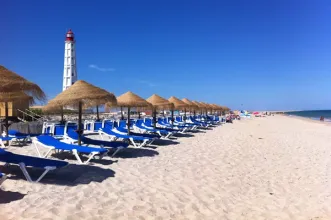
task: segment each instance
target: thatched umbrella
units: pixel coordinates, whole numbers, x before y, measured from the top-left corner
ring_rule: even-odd
[[[206,114],[206,116],[208,112],[208,108],[209,108],[207,104],[203,102],[200,102],[200,103],[203,108],[204,110],[205,108]]]
[[[212,104],[206,103],[205,102],[206,106],[207,105],[209,111],[210,109],[211,114],[213,114],[213,110],[215,110],[215,108]]]
[[[0,65],[0,92],[13,92],[13,93],[22,91],[23,92],[27,93],[34,98],[43,101],[45,100],[45,95],[44,93],[38,85],[29,81],[15,73]]]
[[[8,109],[9,111],[8,104],[10,102],[16,102],[14,103],[21,102],[29,102],[29,104],[33,104],[34,103],[34,99],[33,97],[28,95],[23,92],[19,91],[21,92],[11,92],[7,93],[1,92],[0,95],[0,102],[2,102],[5,108],[5,125],[6,137],[8,137],[9,122],[8,121]]]
[[[59,113],[61,116],[61,121],[59,122],[64,123],[64,110],[63,106],[61,106],[53,104],[49,104],[47,105],[42,108],[42,112],[45,113]]]
[[[204,108],[205,110],[205,106],[201,104],[201,103],[196,101],[192,101],[193,103],[197,105],[199,110],[200,110],[200,114],[202,114],[203,110]]]
[[[78,137],[78,144],[81,145],[81,136],[83,132],[82,127],[82,110],[84,104],[90,106],[96,99],[100,103],[104,103],[112,104],[116,105],[116,98],[114,94],[110,93],[105,90],[98,87],[92,85],[80,79],[67,89],[58,95],[52,100],[47,104],[49,105],[66,106],[70,106],[74,107],[78,106],[78,115],[79,113],[78,122],[78,131],[77,129]]]
[[[173,96],[172,96],[167,100],[174,105],[173,106],[171,109],[172,125],[174,122],[174,110],[179,110],[184,109],[189,106],[184,102],[177,98]]]
[[[210,104],[210,105],[213,109],[216,114],[218,114],[218,111],[221,109],[215,104]]]
[[[147,99],[146,99],[152,106],[153,114],[153,118],[154,128],[156,128],[156,122],[157,124],[156,117],[156,113],[157,109],[161,109],[170,108],[174,105],[167,100],[155,94],[152,95],[152,96]]]
[[[5,108],[5,124],[7,136],[8,138],[8,130],[9,126],[8,121],[8,102],[23,100],[28,100],[32,102],[34,98],[44,102],[46,96],[39,86],[29,81],[15,73],[0,65],[0,91],[1,95],[0,102],[4,102]]]
[[[128,91],[128,92],[121,95],[122,96],[117,97],[117,106],[123,107],[127,107],[128,109],[128,117],[127,121],[128,133],[130,136],[130,109],[133,107],[147,107],[150,105],[146,100],[135,94],[130,91]]]
[[[186,98],[184,98],[181,100],[185,103],[189,105],[190,112],[191,111],[193,111],[195,117],[195,111],[199,109],[199,107],[193,102]],[[185,111],[185,118],[186,116],[186,109]]]

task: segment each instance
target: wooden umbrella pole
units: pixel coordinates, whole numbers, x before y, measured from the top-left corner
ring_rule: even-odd
[[[184,108],[184,121],[186,121],[186,108]]]
[[[99,121],[100,120],[99,115],[99,106],[97,104],[96,109],[97,117],[97,121]]]
[[[124,108],[120,107],[121,111],[121,120],[124,120],[123,109]]]
[[[65,123],[64,122],[64,114],[63,107],[61,107],[61,124]]]
[[[9,128],[8,117],[8,102],[5,102],[5,123],[6,135],[7,139],[9,134],[8,133]],[[9,145],[9,141],[6,141],[6,145]]]
[[[78,145],[81,145],[81,136],[83,131],[82,130],[82,126],[81,128],[82,122],[82,102],[79,102],[79,106],[78,115],[79,113],[78,120]]]
[[[127,123],[128,135],[130,135],[130,107],[128,107],[128,112]]]
[[[138,119],[141,119],[141,113],[142,112],[138,111]]]
[[[194,109],[193,112],[194,118],[196,115],[196,111]]]
[[[153,126],[155,130],[156,128],[156,118],[157,112],[156,114],[156,109],[154,109],[153,112]]]
[[[171,123],[173,127],[174,121],[174,110],[171,110],[171,113],[172,123]]]

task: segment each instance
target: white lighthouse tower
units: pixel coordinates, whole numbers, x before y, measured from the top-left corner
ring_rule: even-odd
[[[76,56],[75,43],[74,34],[70,28],[69,30],[66,34],[65,45],[64,64],[63,79],[63,91],[70,87],[73,83],[77,81],[77,77],[76,60]]]

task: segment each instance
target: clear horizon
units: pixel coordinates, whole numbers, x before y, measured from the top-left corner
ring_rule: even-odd
[[[62,91],[62,81],[64,54],[64,39],[66,31],[71,28],[76,36],[78,79],[82,79],[108,90],[118,96],[130,90],[146,99],[155,93],[165,98],[172,96],[228,106],[233,109],[257,109],[265,111],[314,109],[318,110],[331,109],[330,83],[331,79],[331,31],[329,27],[331,16],[331,2],[325,0],[309,1],[289,0],[251,1],[239,0],[235,2],[211,1],[177,1],[171,0],[164,2],[147,0],[122,2],[97,0],[92,2],[70,2],[61,0],[52,2],[37,0],[32,2],[13,0],[4,3],[0,21],[3,33],[0,38],[1,64],[41,86],[50,99]]]

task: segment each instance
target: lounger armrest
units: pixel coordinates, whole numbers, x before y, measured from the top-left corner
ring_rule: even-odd
[[[44,168],[45,170],[49,170],[49,171],[57,169],[55,166],[45,166]]]

